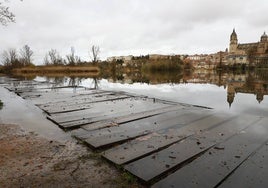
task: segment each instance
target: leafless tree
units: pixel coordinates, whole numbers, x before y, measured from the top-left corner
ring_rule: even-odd
[[[50,63],[49,59],[48,54],[46,54],[43,61],[44,61],[44,65],[50,65]]]
[[[99,46],[97,46],[93,45],[91,48],[90,55],[91,53],[91,58],[93,63],[97,63],[99,59],[100,50]]]
[[[9,11],[9,7],[5,6],[3,2],[0,2],[0,24],[5,25],[6,25],[10,22],[15,22],[15,15],[11,12]],[[4,2],[8,2],[9,1],[5,0]]]
[[[31,65],[32,64],[32,60],[33,52],[28,45],[25,45],[25,47],[24,45],[20,51],[20,57],[21,55],[20,59],[21,63],[25,66]]]
[[[13,64],[18,61],[18,56],[16,50],[17,49],[9,49],[8,51],[4,51],[2,55],[3,65],[6,66],[11,66]]]
[[[66,56],[68,65],[74,66],[75,65],[80,63],[81,61],[79,57],[75,55],[75,51],[74,47],[71,47],[71,53],[70,54]]]
[[[10,71],[15,68],[18,68],[23,66],[20,62],[18,58],[18,55],[16,49],[9,49],[8,51],[4,51],[2,55],[2,62],[6,71]]]
[[[57,50],[53,49],[51,49],[46,55],[44,59],[44,64],[47,65],[63,65],[64,63],[63,59],[60,56]]]

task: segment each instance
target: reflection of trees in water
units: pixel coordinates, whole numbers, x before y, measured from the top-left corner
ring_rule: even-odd
[[[68,86],[79,86],[81,83],[83,78],[79,77],[70,77],[68,82]]]
[[[95,89],[99,89],[99,80],[95,77],[91,79],[94,79],[92,81],[92,85],[91,84],[90,88]],[[93,85],[93,87],[91,86]]]
[[[45,77],[45,79],[46,81],[54,84],[54,86],[63,86],[66,81],[67,78],[65,77]]]
[[[138,72],[130,73],[126,74],[123,80],[125,81],[128,80],[132,82],[150,83],[156,84],[165,83],[180,83],[181,80],[183,76],[181,72],[159,72],[155,71],[157,72],[142,72],[144,73]]]
[[[81,85],[83,80],[85,79],[89,79],[86,77],[78,77],[72,76],[70,77],[45,77],[45,79],[46,81],[54,84],[54,86],[63,86],[65,85],[75,87],[75,86],[79,86]],[[99,87],[99,79],[95,77],[93,78],[92,79],[92,83],[89,85],[84,87],[88,87],[94,89],[98,89]]]

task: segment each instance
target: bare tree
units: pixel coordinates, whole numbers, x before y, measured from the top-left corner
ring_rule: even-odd
[[[48,54],[46,54],[43,61],[44,61],[44,65],[48,65],[46,66],[50,65],[50,63],[49,59]]]
[[[63,65],[64,63],[63,59],[62,58],[57,51],[58,50],[52,49],[46,54],[46,55],[44,59],[44,64],[47,65]]]
[[[20,57],[21,55],[20,59],[21,63],[25,66],[31,65],[32,64],[32,60],[33,52],[28,45],[25,45],[25,47],[24,45],[20,51]]]
[[[91,48],[90,55],[91,53],[91,58],[93,63],[97,63],[99,59],[100,50],[99,46],[97,46],[93,45]]]
[[[4,66],[7,71],[12,70],[10,69],[21,67],[22,65],[19,60],[18,57],[18,55],[16,49],[9,49],[8,51],[4,51],[2,55],[2,62]]]
[[[75,56],[75,51],[74,47],[71,47],[71,53],[70,54],[66,56],[68,65],[69,65],[73,66],[79,64],[81,61],[79,57],[77,56]]]
[[[5,26],[10,22],[15,22],[15,15],[11,12],[9,11],[9,7],[5,6],[2,1],[1,3],[0,1],[0,24],[5,25]],[[4,1],[7,2],[7,0]]]
[[[9,49],[8,51],[4,51],[2,55],[3,65],[6,66],[10,66],[15,62],[18,60],[18,56],[16,50],[17,49]]]

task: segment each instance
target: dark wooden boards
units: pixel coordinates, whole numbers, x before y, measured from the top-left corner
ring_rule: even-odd
[[[93,131],[90,131],[88,135],[83,135],[80,139],[84,140],[86,143],[95,148],[103,147],[104,146],[123,141],[150,133],[160,130],[167,129],[171,127],[181,127],[185,125],[190,122],[192,122],[210,115],[210,111],[205,112],[201,113],[198,111],[194,112],[196,113],[179,110],[173,111],[142,119],[122,124],[118,126],[111,127]]]
[[[104,102],[109,101],[109,102],[111,101],[124,99],[131,98],[131,96],[125,95],[105,95],[107,96],[95,98],[95,100],[88,100],[85,98],[86,99],[73,100],[71,103],[67,102],[58,103],[48,106],[40,106],[43,110],[50,114],[64,113],[69,112],[83,110],[87,109],[92,108],[91,105],[93,103]]]
[[[122,99],[114,101],[109,101],[94,103],[90,104],[90,108],[83,110],[64,113],[57,114],[53,114],[50,116],[48,116],[49,119],[55,122],[60,126],[66,128],[78,127],[79,126],[95,122],[123,116],[126,115],[132,114],[143,111],[147,111],[161,108],[166,107],[171,105],[167,104],[159,103],[154,103],[152,99],[136,98],[130,98]]]
[[[149,135],[132,140],[127,143],[120,145],[114,147],[110,149],[105,151],[103,154],[104,157],[113,162],[120,165],[134,160],[140,158],[149,154],[186,138],[196,133],[199,134],[201,132],[210,128],[221,124],[232,119],[232,117],[224,114],[212,114],[212,115],[197,121],[191,123],[186,126],[182,127],[172,127],[168,129],[157,131]]]
[[[183,110],[184,106],[180,105],[175,105],[173,106],[169,106],[161,108],[154,109],[150,110],[133,113],[118,117],[109,119],[108,120],[100,121],[82,126],[82,128],[88,131],[105,128],[109,127],[118,126],[121,124],[130,122],[136,120],[142,119],[153,116],[161,114],[167,112],[174,111],[179,109]]]
[[[218,186],[221,188],[235,188],[240,187],[247,188],[255,187],[259,188],[263,187],[267,187],[268,183],[267,173],[268,171],[268,142],[266,142],[261,148],[251,155],[250,155],[248,159],[244,162],[227,178]]]
[[[237,117],[218,126],[208,131],[204,131],[199,134],[194,135],[185,139],[181,142],[175,144],[169,147],[139,160],[126,165],[124,168],[136,176],[147,182],[152,180],[152,179],[160,176],[174,168],[181,166],[185,162],[189,161],[203,152],[209,149],[218,143],[222,142],[225,140],[238,133],[242,130],[255,123],[260,119],[255,117],[249,116],[244,116],[242,117]]]
[[[230,175],[244,162],[265,143],[268,141],[268,137],[267,135],[268,129],[267,122],[267,118],[264,118],[255,124],[242,131],[237,135],[233,137],[222,143],[216,145],[212,148],[208,150],[202,155],[190,163],[175,172],[166,178],[153,185],[153,187],[179,187],[177,186],[186,187],[214,187],[218,185],[223,181]]]

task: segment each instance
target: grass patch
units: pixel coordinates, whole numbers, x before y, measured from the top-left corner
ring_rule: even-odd
[[[122,188],[128,187],[132,188],[132,187],[134,188],[143,187],[145,186],[142,186],[138,183],[137,178],[132,175],[131,174],[127,172],[123,172],[122,174],[115,179],[111,181],[117,186],[115,187]]]
[[[99,160],[101,159],[101,153],[98,153],[94,152],[92,153],[86,154],[78,157],[78,159],[83,161],[84,160],[90,159]]]
[[[50,74],[55,73],[53,74],[59,73],[57,74],[68,73],[97,73],[100,71],[98,67],[96,66],[91,65],[89,66],[44,66],[26,67],[18,68],[13,70],[12,73],[17,74]]]

